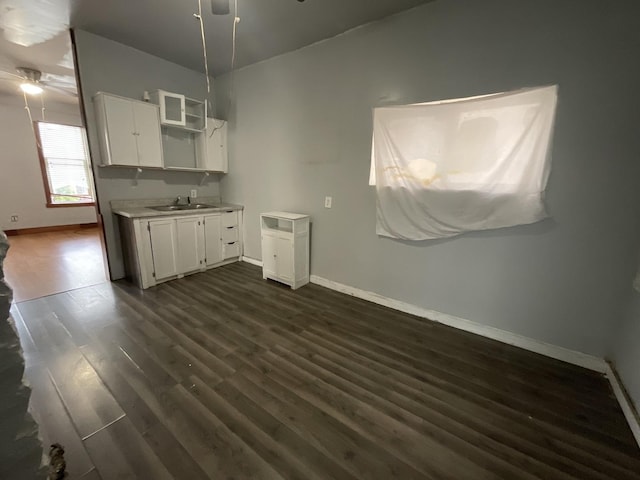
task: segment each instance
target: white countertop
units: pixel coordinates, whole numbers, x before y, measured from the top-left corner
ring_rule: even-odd
[[[277,211],[273,211],[271,212],[261,213],[260,215],[264,217],[272,217],[285,219],[290,220],[296,220],[306,218],[310,215],[287,212]]]
[[[150,206],[135,206],[112,209],[112,213],[128,218],[145,218],[149,217],[180,216],[198,215],[217,212],[241,210],[245,207],[241,205],[217,202],[213,208],[204,208],[184,210],[160,211],[150,208]],[[156,205],[163,205],[161,202]]]

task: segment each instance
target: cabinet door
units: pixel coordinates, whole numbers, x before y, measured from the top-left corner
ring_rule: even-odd
[[[277,240],[276,255],[277,253],[276,262],[277,276],[286,281],[292,282],[295,278],[294,273],[293,250],[293,242],[288,238],[278,237]]]
[[[176,223],[174,219],[164,219],[160,220],[149,221],[148,226],[154,270],[154,277],[158,280],[178,275]]]
[[[262,250],[263,272],[263,277],[277,277],[277,247],[278,239],[274,236],[262,233]]]
[[[198,270],[203,267],[204,251],[204,228],[202,224],[202,217],[188,217],[176,219],[178,254],[178,273],[186,273]]]
[[[139,102],[132,102],[135,122],[135,129],[136,135],[139,166],[152,167],[163,167],[162,154],[162,144],[158,106],[151,104]]]
[[[138,154],[136,144],[136,129],[134,121],[132,101],[120,98],[104,95],[102,97],[105,119],[106,117],[106,144],[107,158],[103,158],[104,163],[116,165],[125,165],[138,166]]]
[[[220,214],[215,215],[208,215],[204,217],[205,247],[206,245],[205,251],[206,265],[213,265],[222,261],[222,250],[221,229]]]
[[[206,133],[206,162],[205,169],[227,173],[228,169],[227,144],[227,122],[215,119],[208,119]]]
[[[183,95],[163,91],[159,91],[160,117],[163,125],[185,126],[185,96]]]

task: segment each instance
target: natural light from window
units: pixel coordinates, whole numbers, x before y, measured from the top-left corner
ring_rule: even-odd
[[[376,186],[377,230],[379,235],[406,240],[423,240],[449,237],[470,231],[493,229],[536,222],[548,217],[544,204],[544,193],[550,170],[549,148],[552,135],[557,97],[557,86],[549,86],[481,96],[417,104],[380,107],[374,109],[370,184]]]
[[[36,136],[47,196],[47,206],[65,206],[94,204],[94,197],[87,146],[84,128],[76,126],[44,122],[36,122]]]

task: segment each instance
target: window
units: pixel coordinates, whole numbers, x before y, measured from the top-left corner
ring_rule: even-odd
[[[79,206],[94,205],[94,196],[85,131],[82,127],[38,121],[34,122],[38,151],[40,159],[48,207]]]
[[[471,231],[505,227],[536,222],[547,216],[543,199],[550,168],[549,148],[553,127],[558,87],[552,86],[484,96],[428,103],[374,108],[370,185],[376,185],[377,205],[377,234],[407,240],[422,240],[448,237]]]

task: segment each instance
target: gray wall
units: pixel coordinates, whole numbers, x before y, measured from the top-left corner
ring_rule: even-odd
[[[634,291],[627,308],[624,319],[617,333],[615,342],[610,356],[625,386],[635,405],[637,411],[640,411],[640,298],[640,294]]]
[[[231,112],[217,112],[230,118],[230,173],[220,182],[224,200],[245,204],[245,255],[260,259],[259,212],[280,209],[311,214],[313,223],[311,269],[314,275],[593,355],[606,355],[633,275],[633,250],[640,242],[638,217],[640,202],[638,185],[640,142],[638,126],[640,71],[637,56],[640,46],[639,1],[537,0],[450,0],[434,2],[320,43],[236,71],[235,98]],[[443,241],[405,242],[375,236],[375,191],[367,185],[371,137],[371,107],[468,96],[559,83],[559,103],[547,202],[552,218],[533,225],[469,234]],[[220,105],[226,105],[229,75],[217,79]],[[324,195],[333,195],[333,209],[323,209]]]
[[[75,39],[78,62],[77,68],[80,76],[83,98],[87,116],[87,132],[96,181],[96,187],[100,212],[103,217],[110,270],[112,279],[123,278],[124,272],[117,221],[111,212],[109,201],[113,199],[140,199],[170,197],[180,195],[189,195],[190,188],[197,188],[199,196],[217,196],[219,192],[217,175],[211,175],[201,187],[202,174],[186,172],[170,172],[150,170],[143,171],[136,184],[133,179],[136,170],[114,167],[98,167],[102,162],[100,152],[92,98],[99,90],[135,99],[142,99],[143,92],[158,89],[184,94],[193,98],[205,98],[206,87],[204,75],[132,48],[80,30],[75,30]]]

